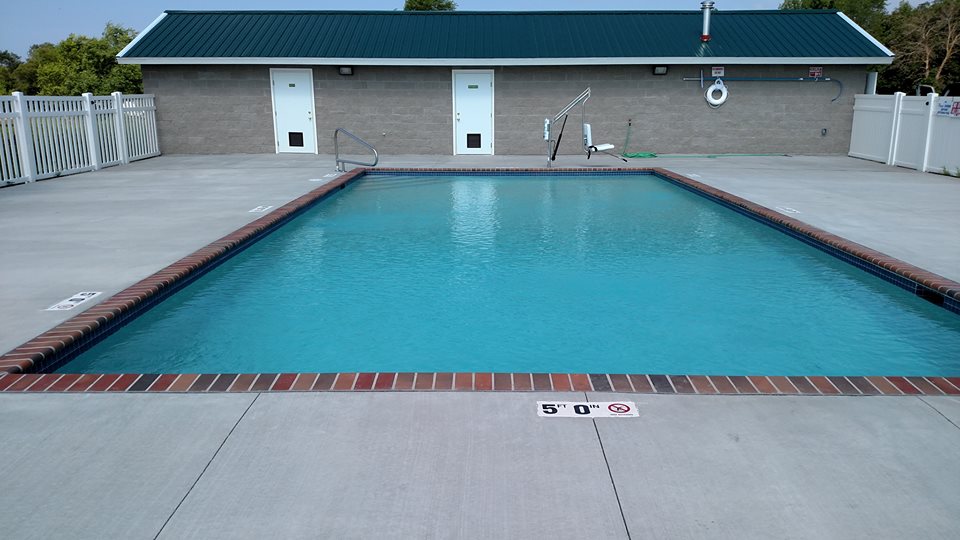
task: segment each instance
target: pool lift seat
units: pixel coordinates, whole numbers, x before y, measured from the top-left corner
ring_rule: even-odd
[[[603,153],[627,163],[625,158],[609,152],[616,147],[612,144],[593,144],[591,124],[586,123],[585,114],[585,103],[591,96],[591,89],[588,87],[575,99],[557,113],[552,121],[548,117],[544,121],[544,138],[547,148],[547,166],[551,167],[556,158],[569,112],[577,106],[581,106],[582,147],[588,159],[595,153]],[[557,123],[562,121],[556,140],[553,136],[553,127]]]

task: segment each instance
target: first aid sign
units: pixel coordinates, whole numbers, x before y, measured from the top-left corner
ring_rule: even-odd
[[[630,401],[616,402],[553,402],[537,401],[537,408],[538,416],[545,417],[572,417],[587,418],[610,417],[635,417],[639,416],[635,403]]]

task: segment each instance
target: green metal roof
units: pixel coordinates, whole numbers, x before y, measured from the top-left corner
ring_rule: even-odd
[[[700,43],[702,15],[697,11],[495,12],[311,11],[167,11],[118,56],[129,63],[207,63],[201,59],[310,59],[395,60],[411,60],[413,64],[429,64],[428,60],[528,59],[527,64],[554,63],[561,59],[586,59],[629,60],[682,58],[725,59],[745,58],[874,59],[859,63],[889,63],[890,52],[837,11],[819,10],[783,11],[714,11],[711,23],[712,41]]]

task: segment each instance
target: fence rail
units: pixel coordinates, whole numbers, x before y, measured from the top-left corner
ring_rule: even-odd
[[[94,170],[159,155],[156,125],[156,109],[153,95],[127,95],[117,92],[107,96],[94,96],[88,93],[81,96],[27,96],[15,91],[11,96],[0,96],[0,185],[28,182],[74,173]]]
[[[906,96],[903,92],[892,95],[856,95],[855,100],[853,126],[850,148],[848,155],[922,171],[945,171],[956,172],[960,166],[960,98],[930,94],[926,96]]]

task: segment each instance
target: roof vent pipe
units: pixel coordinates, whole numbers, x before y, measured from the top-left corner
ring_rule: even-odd
[[[707,42],[711,40],[710,31],[710,20],[711,12],[715,4],[713,1],[703,1],[701,4],[701,8],[703,15],[703,23],[702,34],[700,40],[703,42]]]

